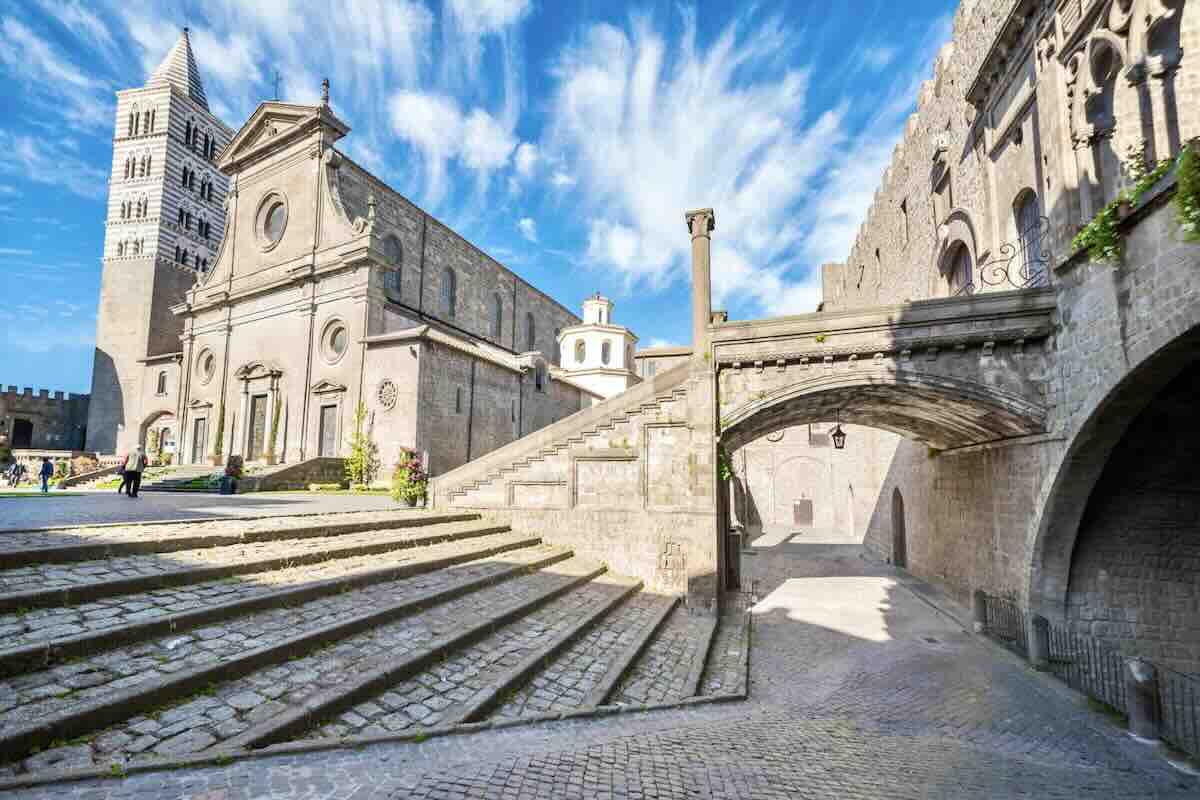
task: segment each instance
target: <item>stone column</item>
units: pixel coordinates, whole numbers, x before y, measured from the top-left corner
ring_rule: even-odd
[[[692,242],[692,307],[693,325],[692,336],[693,358],[703,359],[709,348],[708,328],[711,323],[711,287],[710,234],[715,228],[715,216],[712,208],[687,211],[685,216]]]

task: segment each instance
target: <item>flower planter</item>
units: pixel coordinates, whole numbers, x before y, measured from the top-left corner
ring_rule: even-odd
[[[407,506],[414,509],[417,505],[418,498],[414,497],[407,497],[403,499]]]

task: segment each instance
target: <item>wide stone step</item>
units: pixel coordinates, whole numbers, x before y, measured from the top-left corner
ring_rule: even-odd
[[[246,580],[223,579],[177,588],[160,589],[66,607],[58,607],[0,616],[0,635],[5,646],[0,652],[0,675],[9,675],[171,633],[183,632],[241,614],[279,605],[298,603],[353,588],[432,571],[495,554],[538,544],[539,538],[509,533],[499,533],[374,554],[337,559],[265,573]]]
[[[59,606],[161,588],[185,585],[314,563],[330,559],[364,555],[458,539],[476,537],[507,530],[507,525],[478,522],[464,522],[388,530],[373,530],[334,537],[275,540],[174,552],[171,556],[140,554],[79,563],[40,565],[0,571],[0,613],[26,609]]]
[[[640,593],[626,601],[537,673],[532,679],[509,694],[488,717],[494,719],[512,719],[567,712],[602,705],[648,644],[678,602],[677,597]]]
[[[251,725],[247,730],[222,742],[223,749],[256,748],[293,738],[350,707],[381,693],[440,662],[450,661],[454,652],[477,641],[601,575],[605,568],[596,561],[575,557],[554,566],[435,609],[432,613],[374,630],[341,643],[329,656],[321,653],[288,665],[290,674],[274,676],[274,680],[295,690],[274,712],[259,721],[246,719]],[[222,687],[226,693],[245,689],[244,684]]]
[[[0,682],[0,753],[13,760],[61,740],[69,740],[174,702],[217,682],[230,680],[280,663],[314,649],[441,604],[456,608],[455,598],[471,597],[474,591],[504,588],[506,582],[569,558],[570,552],[543,544],[404,579],[377,584],[293,606],[272,608],[196,630],[110,651]],[[483,591],[484,602],[498,603],[503,593]]]
[[[119,523],[5,531],[0,539],[0,570],[33,564],[78,562],[139,553],[166,553],[199,548],[284,539],[333,536],[386,528],[392,529],[477,520],[480,515],[472,513],[433,513],[389,510],[377,511],[193,520],[145,523]]]
[[[428,669],[366,699],[300,738],[324,738],[405,732],[480,720],[556,659],[557,655],[601,625],[641,587],[638,580],[605,574],[483,638]]]
[[[607,702],[615,704],[639,706],[675,702],[697,695],[711,642],[717,626],[717,619],[706,611],[695,612],[681,604],[672,611],[652,640],[609,696]]]

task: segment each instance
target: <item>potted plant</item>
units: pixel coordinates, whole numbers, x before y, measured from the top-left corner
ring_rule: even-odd
[[[414,451],[401,447],[399,458],[393,474],[391,493],[392,498],[397,502],[403,502],[410,507],[414,507],[426,497],[428,477],[422,465],[419,455]]]
[[[226,463],[224,475],[222,478],[220,488],[220,494],[225,495],[237,494],[237,482],[242,478],[243,472],[243,457],[234,455],[229,457]]]

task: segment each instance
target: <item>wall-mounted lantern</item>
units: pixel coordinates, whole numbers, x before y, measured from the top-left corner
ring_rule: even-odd
[[[837,411],[835,427],[831,434],[831,438],[835,449],[840,450],[844,449],[846,440],[846,434],[840,426],[840,410]]]

